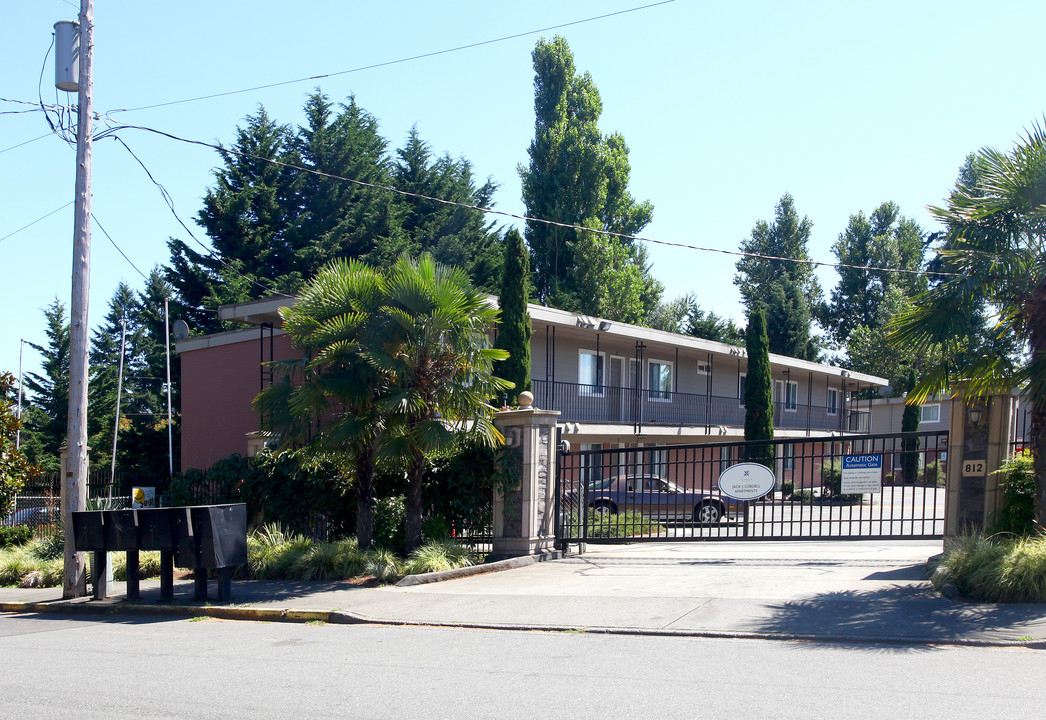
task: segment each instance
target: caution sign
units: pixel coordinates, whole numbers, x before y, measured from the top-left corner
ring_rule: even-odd
[[[882,484],[882,454],[873,454],[871,455],[851,455],[843,456],[842,461],[841,493],[845,495],[852,494],[880,493]]]

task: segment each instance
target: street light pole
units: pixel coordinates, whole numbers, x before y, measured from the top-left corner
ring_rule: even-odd
[[[75,553],[72,512],[86,510],[86,484],[88,469],[87,420],[90,266],[91,173],[92,139],[93,0],[81,0],[79,18],[79,69],[77,138],[72,283],[70,310],[70,375],[67,442],[68,458],[62,483],[62,506],[65,548],[64,557],[63,598],[86,596],[86,565],[83,553]]]
[[[17,415],[18,425],[16,431],[16,451],[20,450],[20,436],[22,412],[23,388],[23,353],[25,340],[20,338],[19,361],[19,379],[18,392]]]

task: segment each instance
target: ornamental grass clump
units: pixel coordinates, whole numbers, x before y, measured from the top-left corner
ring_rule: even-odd
[[[962,537],[946,553],[931,579],[938,590],[952,583],[960,594],[975,600],[990,602],[1036,603],[1046,602],[1046,534],[1039,533],[1028,537],[1001,534],[989,536],[972,534]]]
[[[429,541],[414,551],[403,566],[403,572],[407,575],[442,571],[472,566],[473,562],[469,549],[449,540]]]

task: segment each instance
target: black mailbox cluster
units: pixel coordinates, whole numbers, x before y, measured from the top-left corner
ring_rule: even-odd
[[[127,554],[127,595],[130,600],[140,598],[139,579],[139,550],[154,550],[161,552],[161,600],[173,599],[173,569],[176,562],[179,567],[191,567],[194,571],[196,600],[207,600],[207,570],[217,570],[219,599],[226,600],[231,597],[231,581],[233,567],[247,563],[246,508],[245,504],[229,504],[180,507],[73,512],[74,543],[76,550],[94,552],[93,574],[94,594],[96,598],[105,597],[105,552],[124,550]]]

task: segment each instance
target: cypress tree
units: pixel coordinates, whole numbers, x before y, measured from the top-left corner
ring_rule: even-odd
[[[744,394],[745,406],[745,441],[770,440],[774,438],[771,369],[769,358],[768,340],[765,315],[762,307],[755,307],[750,314],[745,339],[748,363]],[[752,445],[747,448],[746,459],[763,464],[773,470],[774,449],[772,445]]]
[[[920,442],[919,438],[907,438],[902,441],[903,451],[901,461],[904,482],[911,483],[915,481],[918,473],[919,450]],[[901,432],[918,432],[920,419],[920,407],[916,404],[906,404],[902,415]],[[906,390],[910,393],[916,385],[916,377],[914,369],[910,369],[908,377]]]
[[[508,404],[514,403],[520,393],[531,389],[531,362],[530,345],[532,329],[527,306],[528,301],[529,257],[521,235],[516,229],[509,229],[504,242],[504,260],[499,299],[502,318],[495,347],[510,352],[508,358],[495,364],[496,376],[515,382],[515,388],[507,391]]]

